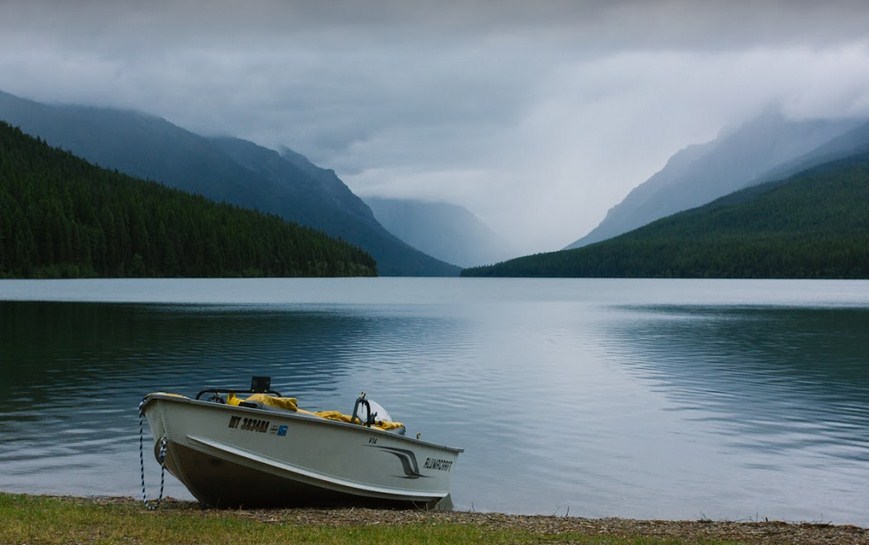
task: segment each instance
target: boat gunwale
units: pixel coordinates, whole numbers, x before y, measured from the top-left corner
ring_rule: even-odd
[[[368,427],[324,418],[313,415],[298,414],[292,411],[275,408],[265,408],[230,405],[221,404],[209,401],[194,399],[178,394],[163,392],[154,392],[146,395],[142,401],[141,410],[144,414],[150,402],[157,400],[162,401],[183,403],[222,410],[237,410],[243,412],[262,415],[274,415],[292,420],[319,425],[342,427],[349,430],[372,432],[383,434],[401,441],[406,441],[411,443],[452,452],[457,455],[464,452],[463,448],[447,446],[373,427]]]

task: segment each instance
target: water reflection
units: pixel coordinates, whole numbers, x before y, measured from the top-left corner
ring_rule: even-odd
[[[864,433],[869,416],[869,335],[866,328],[869,321],[867,309],[809,309],[660,307],[634,309],[634,318],[616,323],[609,330],[621,352],[621,357],[674,403],[673,410],[688,412],[690,417],[730,436],[733,448],[751,447],[752,451],[781,454],[793,449],[816,453],[804,463],[829,463],[824,458],[841,458],[851,463],[869,461],[869,437]]]

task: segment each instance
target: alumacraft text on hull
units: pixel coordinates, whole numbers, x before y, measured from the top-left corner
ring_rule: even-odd
[[[363,396],[358,399],[350,416],[332,411],[313,413],[299,409],[294,398],[287,398],[269,389],[269,377],[255,377],[250,390],[204,390],[193,399],[175,394],[153,393],[146,396],[140,406],[140,413],[147,419],[154,438],[154,452],[159,462],[163,450],[165,468],[182,482],[199,501],[212,507],[390,503],[436,507],[449,506],[449,487],[453,465],[462,449],[441,446],[405,436],[403,426],[392,421],[383,409]],[[236,392],[253,394],[243,400],[235,396]]]

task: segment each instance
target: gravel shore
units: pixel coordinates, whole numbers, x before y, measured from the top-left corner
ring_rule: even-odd
[[[340,508],[318,509],[304,508],[276,509],[226,510],[202,509],[197,503],[169,500],[160,505],[160,510],[195,511],[208,516],[234,516],[253,519],[266,524],[306,524],[330,526],[432,524],[443,523],[501,529],[515,529],[538,534],[542,537],[571,533],[604,536],[672,538],[690,542],[716,539],[751,544],[776,545],[780,544],[805,545],[831,544],[842,545],[869,545],[869,529],[853,526],[816,523],[789,523],[774,521],[736,522],[700,520],[696,521],[635,520],[614,518],[592,519],[570,516],[515,515],[457,511],[386,510],[361,508]],[[136,501],[129,498],[102,498],[83,501],[124,503]]]

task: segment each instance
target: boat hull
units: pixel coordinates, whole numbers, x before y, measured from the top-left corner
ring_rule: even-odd
[[[284,411],[231,406],[166,394],[151,394],[143,400],[142,410],[149,423],[155,442],[155,457],[162,439],[166,439],[165,467],[202,503],[215,507],[359,504],[399,504],[431,507],[449,502],[449,488],[453,465],[461,450],[434,444],[377,429]]]

